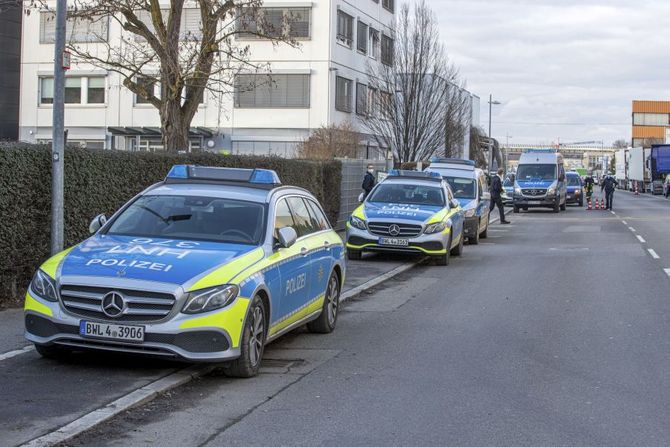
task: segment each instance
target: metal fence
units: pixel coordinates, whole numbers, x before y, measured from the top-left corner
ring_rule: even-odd
[[[374,166],[377,175],[381,172],[386,172],[386,162],[383,160],[339,159],[342,163],[342,175],[340,212],[336,226],[336,229],[344,229],[346,222],[353,211],[359,206],[358,197],[363,192],[362,185],[363,179],[368,165]]]

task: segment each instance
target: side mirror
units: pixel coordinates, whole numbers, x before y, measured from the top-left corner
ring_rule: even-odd
[[[95,234],[97,232],[106,224],[107,220],[105,214],[101,214],[97,216],[91,221],[91,222],[89,226],[89,231],[91,234]]]
[[[453,199],[450,203],[450,208],[453,209],[457,208],[461,205],[460,204],[457,200]]]
[[[285,248],[289,248],[294,245],[297,240],[298,236],[296,230],[292,227],[284,227],[278,230],[278,237],[281,247]]]
[[[483,192],[481,196],[481,200],[491,200],[491,196],[490,192]]]
[[[365,198],[365,193],[361,193],[358,197],[358,202],[360,203],[364,202]]]

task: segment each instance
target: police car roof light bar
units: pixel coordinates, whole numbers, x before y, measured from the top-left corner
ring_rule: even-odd
[[[431,160],[431,164],[436,164],[434,163],[441,164],[462,165],[464,166],[475,167],[475,161],[462,159],[448,158],[433,157]]]
[[[440,173],[435,172],[431,172],[425,171],[425,172],[405,170],[391,170],[388,177],[393,178],[399,178],[399,177],[416,179],[438,181],[442,181],[442,177]]]
[[[165,180],[167,182],[197,182],[238,184],[245,183],[250,186],[261,187],[275,187],[281,185],[280,179],[276,172],[272,170],[262,169],[248,169],[217,167],[210,167],[190,165],[175,165],[170,170]]]

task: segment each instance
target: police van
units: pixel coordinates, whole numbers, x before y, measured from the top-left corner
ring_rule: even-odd
[[[475,162],[469,160],[442,158],[433,158],[429,167],[425,171],[439,173],[448,183],[455,197],[459,202],[463,210],[465,218],[464,227],[464,232],[469,244],[478,245],[480,238],[486,238],[488,229],[491,198],[486,177],[484,171],[475,167]]]
[[[439,265],[448,265],[451,255],[460,256],[463,250],[464,234],[463,229],[464,219],[462,209],[447,182],[437,173],[392,170],[384,181],[376,185],[361,205],[354,211],[347,224],[347,250],[349,259],[358,260],[364,251],[379,252],[393,252],[429,255],[435,259]]]
[[[566,179],[563,156],[556,150],[537,150],[533,149],[523,153],[520,158],[516,173],[513,202],[514,212],[517,213],[522,209],[526,211],[530,208],[550,208],[556,213],[566,209],[567,196]]]
[[[108,220],[101,214],[90,224],[91,238],[49,259],[37,270],[26,294],[25,315],[26,336],[43,356],[58,357],[73,350],[88,349],[132,353],[197,362],[227,362],[226,370],[231,376],[248,377],[258,373],[265,344],[305,323],[312,332],[327,333],[335,329],[338,314],[340,293],[345,276],[345,251],[343,242],[331,227],[321,206],[314,196],[304,189],[282,185],[275,171],[221,168],[182,165],[173,167],[164,181],[150,187],[131,200]]]

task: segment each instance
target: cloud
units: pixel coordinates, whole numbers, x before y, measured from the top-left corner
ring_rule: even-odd
[[[504,104],[497,106],[493,114],[494,136],[502,140],[510,133],[515,143],[540,143],[556,141],[602,140],[607,144],[619,138],[631,139],[631,101],[635,99],[670,99],[670,58],[667,54],[667,19],[670,15],[670,3],[666,0],[645,0],[633,2],[626,0],[429,0],[428,4],[436,12],[440,25],[441,35],[453,62],[459,66],[470,90],[482,97],[482,124],[487,128],[488,116],[488,93]]]

